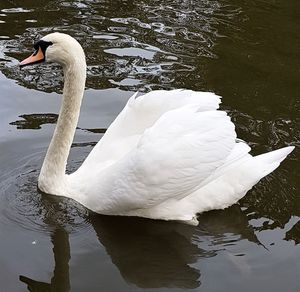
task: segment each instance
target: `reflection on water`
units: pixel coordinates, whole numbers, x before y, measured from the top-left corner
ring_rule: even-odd
[[[10,125],[16,125],[18,130],[19,129],[41,129],[41,125],[46,124],[54,124],[56,123],[58,118],[58,114],[52,114],[48,113],[50,114],[25,114],[18,116],[24,120],[18,120],[10,123]]]
[[[65,292],[70,291],[69,268],[68,264],[70,259],[70,248],[68,234],[65,230],[61,228],[56,228],[51,236],[51,240],[53,244],[53,250],[55,266],[53,273],[53,276],[50,283],[40,282],[21,275],[19,280],[27,284],[27,289],[32,292],[38,292],[45,291],[43,292],[50,291]]]
[[[92,226],[95,230],[100,243],[104,246],[112,261],[118,268],[121,274],[126,281],[142,288],[178,287],[185,289],[197,288],[200,284],[200,270],[191,266],[199,258],[213,256],[213,252],[203,250],[192,241],[193,230],[178,224],[167,224],[164,222],[154,222],[151,220],[142,220],[135,218],[117,218],[93,216],[90,218]]]
[[[300,242],[300,221],[298,217],[298,222],[292,226],[292,228],[286,232],[286,236],[285,239],[288,240],[292,240],[296,243],[294,244],[299,244]]]
[[[134,218],[105,217],[93,214],[72,200],[39,194],[36,187],[38,173],[57,119],[62,85],[62,73],[58,66],[39,66],[19,70],[17,63],[32,51],[32,44],[42,36],[55,30],[69,33],[81,42],[86,52],[88,68],[87,89],[79,122],[68,163],[68,172],[74,171],[82,162],[125,103],[132,91],[146,91],[159,88],[186,88],[216,92],[223,96],[222,108],[229,112],[236,126],[239,137],[249,142],[255,154],[289,145],[300,146],[299,57],[299,1],[260,1],[226,0],[168,1],[149,0],[143,1],[39,0],[0,0],[0,235],[1,291],[24,291],[24,282],[30,291],[140,291],[146,288],[150,291],[184,291],[188,289],[208,291],[254,291],[298,291],[300,225],[300,186],[299,149],[295,150],[278,170],[263,180],[236,205],[226,210],[206,213],[199,216],[200,224],[197,228],[174,223],[156,222]]]
[[[112,262],[118,269],[125,281],[142,288],[158,288],[167,287],[172,288],[193,289],[201,286],[201,271],[192,265],[204,258],[215,257],[219,251],[241,239],[245,239],[260,244],[251,228],[245,214],[236,206],[224,211],[213,212],[202,216],[202,221],[206,223],[201,229],[172,222],[165,222],[134,218],[104,216],[92,213],[86,218],[95,231],[100,244],[103,245]],[[22,275],[19,280],[26,283],[29,291],[59,291],[70,291],[70,279],[69,262],[71,253],[68,233],[60,222],[59,224],[52,216],[45,219],[52,230],[51,241],[53,245],[54,265],[53,275],[50,283],[34,280]],[[214,247],[206,249],[201,248],[202,238],[209,238]],[[58,202],[52,202],[55,209],[60,214],[60,218],[66,218]],[[225,218],[220,226],[220,217]],[[232,235],[221,236],[224,232]]]
[[[35,114],[25,114],[18,116],[23,119],[21,120],[17,120],[9,123],[10,125],[14,125],[19,129],[41,129],[41,126],[45,124],[56,124],[58,118],[58,114],[51,113],[39,114],[33,113]],[[105,128],[84,128],[84,129],[77,127],[77,129],[78,129],[86,131],[93,133],[99,133],[103,134],[107,131],[106,130]]]
[[[86,1],[74,2],[58,1],[28,1],[27,5],[21,1],[13,1],[16,6],[28,6],[30,9],[23,13],[13,13],[0,17],[4,21],[3,28],[7,32],[9,40],[3,40],[3,53],[8,56],[1,62],[5,74],[11,78],[15,70],[16,60],[22,59],[25,55],[26,50],[32,51],[32,43],[43,35],[53,31],[60,31],[68,33],[76,37],[82,44],[86,52],[88,67],[88,75],[87,86],[95,88],[112,87],[116,85],[124,89],[131,90],[153,88],[168,88],[173,87],[175,82],[181,87],[187,86],[180,79],[188,77],[200,81],[195,62],[199,58],[215,58],[212,48],[219,37],[217,29],[218,24],[227,25],[227,20],[241,13],[237,7],[221,4],[217,1],[198,1],[194,2],[184,1],[144,1],[118,1]],[[61,75],[48,68],[41,68],[39,74],[28,74],[28,70],[23,71],[13,78],[28,87],[42,90],[53,91],[60,85]],[[4,7],[11,7],[11,2],[1,4],[2,12],[8,11]],[[35,19],[35,23],[25,24],[29,27],[24,31],[24,22]],[[10,26],[12,22],[17,24],[12,31]],[[131,79],[140,81],[132,84]],[[136,14],[138,18],[131,16]],[[45,73],[45,78],[41,77]]]

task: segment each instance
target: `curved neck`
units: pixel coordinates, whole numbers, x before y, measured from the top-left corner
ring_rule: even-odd
[[[53,136],[43,163],[39,178],[39,188],[46,193],[56,193],[58,188],[63,187],[67,161],[79,118],[80,108],[85,86],[86,72],[86,65],[85,58],[78,58],[69,64],[64,66],[64,85],[62,102],[58,120]]]

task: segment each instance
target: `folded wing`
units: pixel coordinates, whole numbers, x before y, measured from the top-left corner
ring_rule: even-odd
[[[91,152],[81,167],[81,168],[90,167],[100,167],[102,168],[119,160],[127,153],[136,146],[141,136],[147,128],[151,127],[163,114],[171,110],[190,104],[198,105],[198,111],[204,111],[215,110],[219,107],[220,101],[220,97],[211,92],[197,92],[190,90],[183,90],[179,89],[170,91],[162,90],[153,91],[136,98],[136,93],[131,97],[122,111],[110,126],[105,134]]]
[[[111,207],[116,212],[120,211],[120,215],[132,210],[142,208],[149,208],[171,199],[178,200],[187,196],[200,187],[202,183],[214,173],[217,169],[223,165],[235,145],[236,136],[233,123],[224,111],[211,111],[199,112],[197,105],[188,105],[168,112],[162,115],[153,126],[146,130],[139,140],[136,146],[120,160],[107,168],[101,179],[98,182],[100,187],[95,189],[102,189],[104,193],[110,192],[104,197],[108,200],[106,206],[108,206],[107,213],[111,212]],[[103,199],[99,205],[104,206]],[[95,201],[92,206],[98,205]],[[98,184],[95,180],[93,184]]]

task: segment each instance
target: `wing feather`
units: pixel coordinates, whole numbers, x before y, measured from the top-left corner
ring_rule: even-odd
[[[135,147],[141,136],[147,128],[152,127],[157,120],[164,114],[169,111],[190,104],[198,105],[198,110],[203,111],[216,110],[219,106],[221,97],[209,92],[197,92],[190,90],[177,89],[168,91],[164,90],[159,90],[153,91],[138,97],[134,94],[128,101],[125,107],[108,129],[102,138],[93,149],[83,164],[81,168],[90,167],[97,167],[94,165],[98,163],[98,167],[103,167],[120,159]]]
[[[123,213],[135,209],[152,207],[170,199],[180,199],[187,196],[200,187],[202,183],[218,169],[224,163],[234,147],[236,136],[233,123],[224,111],[210,111],[200,112],[198,106],[192,105],[170,111],[161,116],[153,126],[146,130],[135,147],[124,157],[113,165],[111,170],[108,170],[109,175],[105,181],[110,190],[110,199],[114,204],[114,210],[119,208]]]

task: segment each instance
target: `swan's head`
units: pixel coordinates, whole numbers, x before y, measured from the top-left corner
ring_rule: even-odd
[[[85,56],[82,48],[80,44],[72,37],[66,34],[55,32],[45,36],[36,43],[34,45],[35,52],[30,56],[21,62],[20,63],[20,67],[46,62],[53,62],[66,66],[70,64],[73,64],[79,61],[85,61]]]

